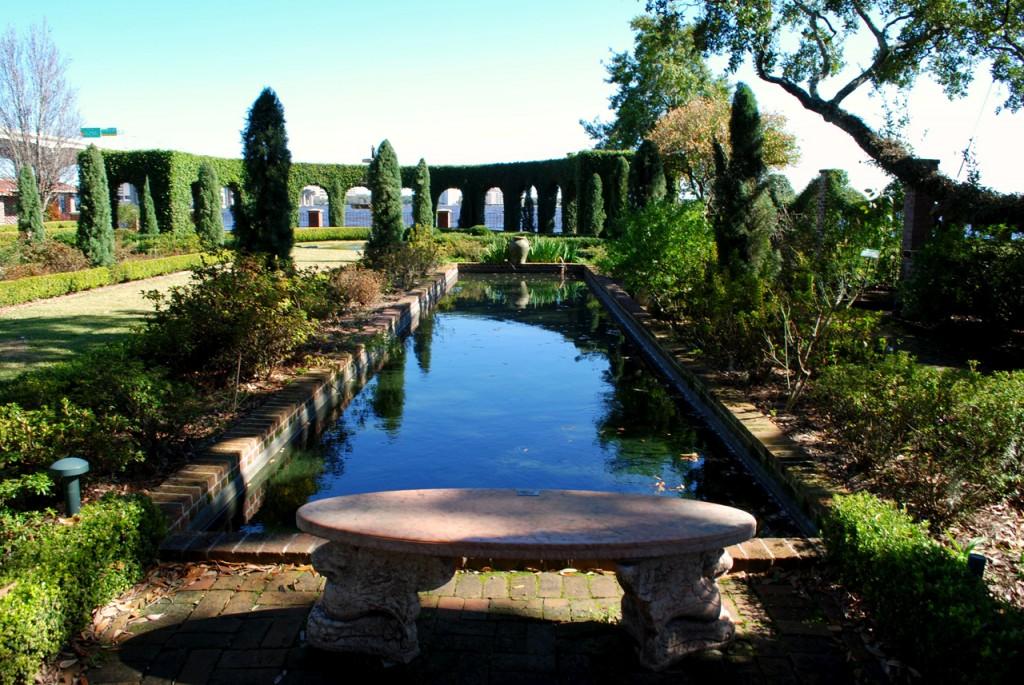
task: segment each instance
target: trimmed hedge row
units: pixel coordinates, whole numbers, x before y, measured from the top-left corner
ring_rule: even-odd
[[[45,227],[45,237],[74,245],[77,239],[77,229],[73,228],[60,228],[52,229]],[[11,243],[17,241],[20,235],[18,231],[6,231],[0,232],[0,244]]]
[[[867,493],[836,497],[821,530],[830,557],[837,563],[845,584],[861,592],[871,605],[882,635],[905,653],[928,682],[1012,682],[1024,669],[1024,612],[996,601],[988,592],[983,582],[970,574],[966,566],[966,552],[954,553],[931,539],[926,524],[915,523],[910,516],[896,506]]]
[[[0,596],[0,683],[5,685],[32,681],[41,663],[57,654],[64,643],[87,624],[93,610],[140,580],[148,566],[155,561],[158,545],[166,531],[164,516],[147,497],[136,495],[126,497],[110,495],[97,502],[83,506],[76,523],[69,525],[52,522],[25,523],[17,521],[4,521],[5,537],[0,539],[0,587],[7,591]]]
[[[298,243],[303,242],[331,241],[332,240],[366,240],[369,238],[370,228],[354,227],[331,228],[296,228],[294,231],[294,242]]]
[[[143,279],[189,269],[202,263],[212,261],[217,258],[208,254],[193,253],[162,258],[122,262],[112,267],[100,267],[71,272],[28,277],[10,281],[0,281],[0,306],[7,306],[45,298],[53,297],[113,284]]]

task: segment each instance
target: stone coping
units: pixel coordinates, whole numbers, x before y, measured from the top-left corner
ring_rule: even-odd
[[[454,489],[449,488],[373,492],[316,500],[300,507],[295,517],[301,531],[366,549],[441,557],[485,557],[501,559],[581,557],[619,559],[642,559],[719,549],[752,538],[757,527],[754,518],[743,510],[712,503],[672,497],[574,490]]]

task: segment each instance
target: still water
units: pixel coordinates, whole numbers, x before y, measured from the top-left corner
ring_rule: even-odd
[[[246,529],[291,528],[296,508],[307,501],[344,494],[412,488],[469,487],[589,489],[686,497],[734,505],[752,512],[760,521],[762,535],[792,532],[791,525],[739,464],[716,448],[682,404],[653,375],[583,282],[547,278],[464,275],[429,319],[402,343],[395,346],[385,367],[366,385],[311,448],[293,448],[282,468],[267,481],[264,505]]]

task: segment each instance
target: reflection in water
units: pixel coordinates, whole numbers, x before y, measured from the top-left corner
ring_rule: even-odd
[[[785,532],[786,524],[774,506],[732,459],[711,449],[702,432],[669,391],[648,370],[583,282],[546,278],[472,276],[458,282],[435,314],[390,355],[389,361],[322,437],[319,449],[323,472],[306,464],[271,487],[256,525],[291,526],[300,499],[403,488],[476,487],[587,489],[683,496],[730,504],[752,511],[770,532]],[[316,480],[314,488],[302,479]]]

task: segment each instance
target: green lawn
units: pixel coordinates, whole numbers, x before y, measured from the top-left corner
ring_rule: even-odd
[[[69,359],[74,354],[112,342],[125,334],[151,310],[151,303],[142,297],[142,291],[165,290],[173,286],[187,284],[190,276],[187,271],[144,280],[126,283],[0,309],[0,380],[8,379],[30,368]],[[298,268],[316,267],[329,268],[358,259],[364,244],[361,240],[297,244],[292,253]]]

